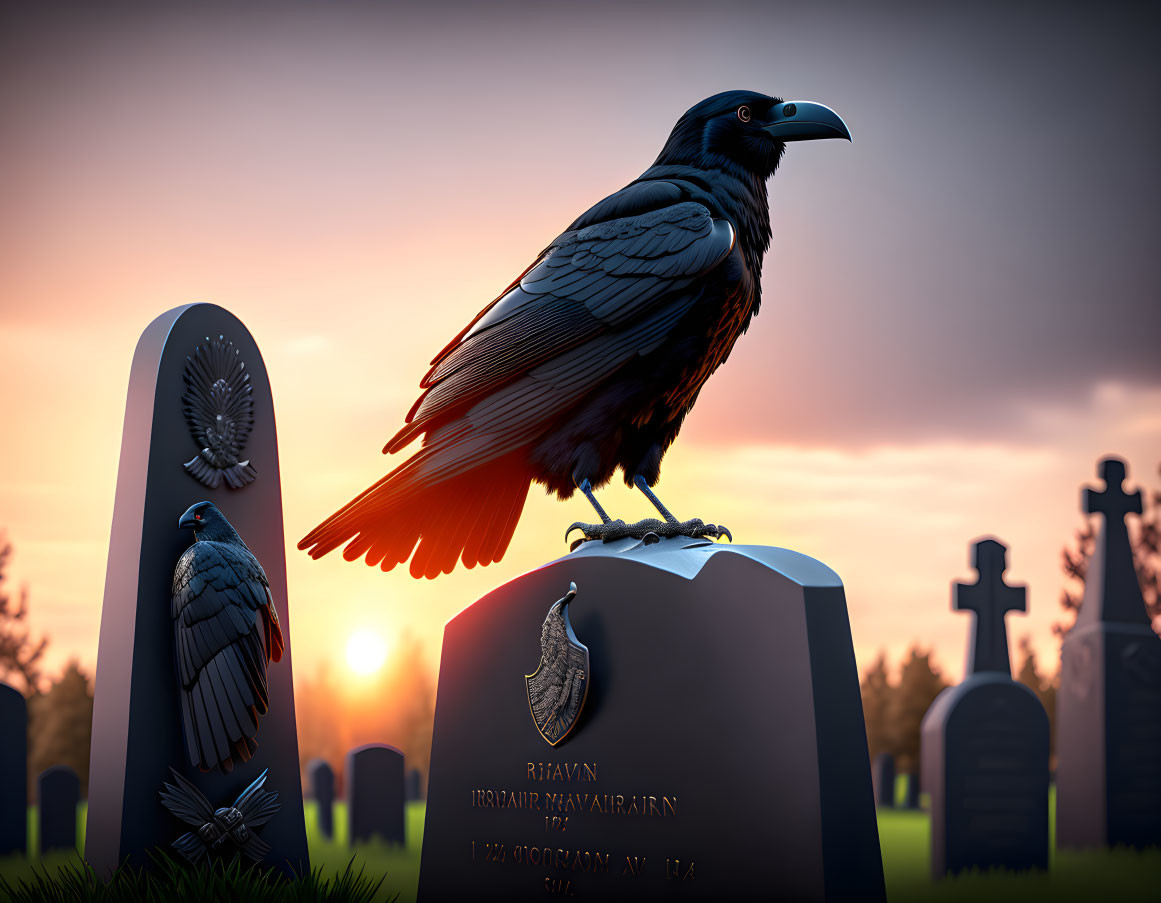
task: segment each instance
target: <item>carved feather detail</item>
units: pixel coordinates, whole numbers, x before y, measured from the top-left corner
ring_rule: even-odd
[[[202,451],[184,465],[185,470],[209,488],[217,488],[224,480],[229,487],[236,489],[251,483],[258,475],[248,460],[241,460],[242,453],[254,424],[252,387],[239,351],[232,342],[219,335],[217,340],[206,339],[187,359],[184,375],[183,411],[194,439]]]

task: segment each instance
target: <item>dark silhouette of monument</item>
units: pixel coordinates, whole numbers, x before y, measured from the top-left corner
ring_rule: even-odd
[[[1048,865],[1048,788],[1049,726],[1046,712],[1032,690],[1012,679],[1004,616],[1009,611],[1026,611],[1025,589],[1005,584],[1006,549],[999,541],[988,538],[974,543],[973,564],[979,575],[975,584],[954,583],[953,610],[973,612],[964,682],[942,691],[926,714],[921,727],[922,786],[930,794],[932,870],[934,878],[972,868],[1046,869]]]
[[[0,858],[15,853],[25,853],[27,849],[27,728],[28,720],[26,700],[20,692],[5,683],[0,683]]]
[[[213,807],[229,807],[266,770],[263,792],[278,794],[280,809],[254,830],[270,849],[263,862],[290,872],[308,868],[293,693],[281,494],[273,402],[260,351],[245,326],[229,312],[211,304],[194,304],[168,311],[149,324],[138,342],[132,364],[110,540],[95,685],[85,859],[103,877],[127,860],[134,867],[151,867],[154,847],[173,853],[172,844],[191,830],[191,824],[163,805],[160,794],[176,768]],[[225,513],[265,571],[286,642],[282,663],[266,672],[268,712],[262,717],[257,750],[227,774],[217,767],[204,772],[191,764],[182,718],[178,658],[195,652],[178,650],[170,611],[176,563],[190,544],[190,531],[177,523],[192,504],[208,500]],[[212,615],[227,584],[201,586],[199,617]],[[222,693],[234,693],[226,673],[211,665],[206,672]],[[191,386],[200,386],[203,399],[191,409]],[[214,468],[248,479],[212,476]],[[229,719],[229,714],[207,709],[204,716]],[[198,656],[213,651],[202,636]],[[186,465],[200,455],[201,464],[192,469]],[[228,737],[229,731],[213,731],[215,738]]]
[[[1137,847],[1161,844],[1161,639],[1152,630],[1136,573],[1125,518],[1142,512],[1141,492],[1127,493],[1122,486],[1127,470],[1124,461],[1108,456],[1098,466],[1104,489],[1083,489],[1082,511],[1101,516],[1078,615],[1062,646],[1061,684],[1057,699],[1057,845],[1064,848],[1092,848],[1122,844]]]

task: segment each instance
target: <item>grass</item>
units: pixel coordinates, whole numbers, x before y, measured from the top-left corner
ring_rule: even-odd
[[[409,803],[406,810],[406,845],[401,847],[378,842],[348,848],[346,806],[336,802],[334,840],[325,840],[318,830],[316,806],[308,801],[304,810],[313,875],[293,885],[261,884],[260,877],[238,869],[194,881],[180,868],[163,887],[142,876],[123,881],[115,893],[101,893],[86,876],[83,864],[75,853],[54,853],[41,859],[16,857],[0,860],[0,899],[5,898],[2,881],[16,886],[13,903],[35,903],[62,898],[117,903],[133,899],[196,900],[229,899],[295,901],[331,900],[355,903],[415,903],[425,808],[423,803]],[[1065,851],[1053,854],[1049,873],[971,873],[932,883],[930,872],[930,820],[924,811],[879,810],[878,819],[888,897],[891,903],[964,903],[1049,900],[1063,902],[1104,900],[1126,903],[1157,900],[1161,879],[1161,848],[1143,852],[1121,849],[1081,853]],[[35,828],[35,813],[30,814],[30,829]]]

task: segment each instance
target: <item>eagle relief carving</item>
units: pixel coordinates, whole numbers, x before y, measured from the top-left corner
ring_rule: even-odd
[[[528,700],[533,720],[541,736],[552,746],[557,745],[575,726],[587,697],[589,678],[589,649],[578,641],[569,621],[567,607],[576,595],[576,584],[571,582],[569,592],[550,608],[541,630],[541,660],[535,672],[525,676]]]
[[[216,488],[224,481],[230,488],[238,489],[254,481],[257,473],[248,460],[242,460],[242,453],[254,424],[252,387],[239,352],[230,341],[219,335],[217,340],[206,339],[187,360],[184,372],[185,389],[182,400],[185,417],[200,452],[184,465],[185,470],[207,487]]]

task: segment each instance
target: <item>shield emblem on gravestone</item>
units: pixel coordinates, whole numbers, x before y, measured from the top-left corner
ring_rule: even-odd
[[[575,726],[587,697],[589,678],[589,650],[576,637],[569,620],[567,607],[576,595],[577,586],[573,582],[567,595],[552,605],[541,628],[541,657],[537,670],[525,676],[527,695],[531,714],[538,732],[552,746],[557,745]]]

